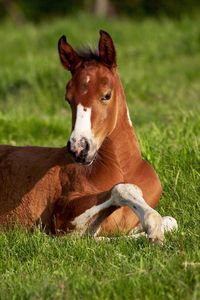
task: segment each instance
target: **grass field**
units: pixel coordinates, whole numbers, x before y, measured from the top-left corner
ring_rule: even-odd
[[[200,299],[200,20],[192,20],[185,18],[177,22],[165,19],[159,21],[149,20],[138,22],[128,20],[114,21],[103,21],[80,15],[76,18],[67,18],[63,20],[50,20],[38,25],[26,24],[20,27],[7,22],[0,25],[0,142],[15,145],[34,145],[61,146],[65,145],[70,131],[71,116],[69,108],[64,101],[65,84],[70,75],[61,68],[57,53],[57,40],[64,32],[73,45],[90,42],[95,45],[98,41],[98,30],[101,28],[111,33],[116,44],[119,67],[126,94],[131,116],[142,148],[143,156],[150,161],[159,174],[164,190],[163,196],[157,208],[162,215],[172,215],[178,220],[179,232],[167,236],[164,246],[150,245],[146,239],[129,240],[124,237],[111,241],[98,243],[91,239],[72,237],[52,238],[37,229],[32,233],[19,229],[0,233],[0,299],[104,299]]]

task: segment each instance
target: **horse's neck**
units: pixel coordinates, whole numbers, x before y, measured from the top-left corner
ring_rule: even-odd
[[[133,128],[131,124],[128,112],[128,108],[126,104],[123,90],[120,84],[119,96],[120,97],[120,110],[119,114],[115,128],[111,134],[106,139],[99,150],[98,155],[91,172],[91,178],[96,182],[94,183],[100,185],[104,184],[107,185],[114,184],[120,181],[126,182],[130,181],[131,175],[139,162],[141,161],[141,154],[136,136]]]
[[[127,113],[126,113],[123,119],[124,120],[119,121],[114,131],[108,139],[108,142],[109,146],[108,147],[111,153],[115,156],[115,160],[116,160],[123,174],[125,180],[127,179],[126,178],[129,174],[130,170],[133,170],[137,163],[141,158],[141,153],[139,147],[138,141],[133,128],[130,124],[128,118]],[[102,147],[106,147],[106,145],[104,146]]]

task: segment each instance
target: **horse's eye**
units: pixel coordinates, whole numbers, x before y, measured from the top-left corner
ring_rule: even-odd
[[[106,101],[111,99],[111,91],[107,93],[102,97],[101,96],[101,100]]]

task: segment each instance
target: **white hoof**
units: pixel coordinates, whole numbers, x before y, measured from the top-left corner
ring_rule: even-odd
[[[166,216],[162,218],[162,228],[163,232],[170,232],[176,230],[178,230],[178,225],[176,219],[170,216]]]
[[[152,210],[152,211],[146,213],[146,214],[144,218],[144,228],[150,241],[154,243],[158,243],[162,244],[164,240],[164,233],[162,229],[162,218],[159,213],[155,212],[157,211]]]

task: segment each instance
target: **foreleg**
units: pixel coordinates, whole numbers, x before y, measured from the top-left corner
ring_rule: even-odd
[[[162,229],[162,218],[159,213],[149,206],[145,201],[143,197],[140,189],[136,186],[132,184],[117,184],[113,189],[112,196],[116,205],[121,206],[127,205],[138,217],[149,239],[153,242],[162,242],[164,239],[164,233]]]
[[[75,200],[71,202],[69,206],[66,208],[64,216],[66,221],[65,228],[72,230],[81,234],[89,234],[94,236],[98,234],[98,231],[102,222],[116,209],[123,206],[128,206],[138,217],[149,239],[154,242],[162,242],[164,239],[164,232],[162,228],[162,218],[158,212],[157,212],[146,203],[143,197],[140,189],[136,186],[132,184],[118,184],[113,187],[111,191],[94,195],[86,196]]]

